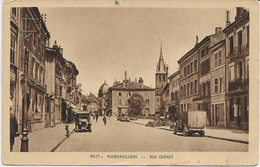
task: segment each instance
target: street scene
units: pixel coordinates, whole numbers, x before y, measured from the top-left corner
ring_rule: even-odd
[[[249,10],[243,7],[223,9],[174,9],[110,8],[61,8],[13,7],[10,11],[10,144],[10,152],[188,152],[248,152],[249,138],[249,30]]]

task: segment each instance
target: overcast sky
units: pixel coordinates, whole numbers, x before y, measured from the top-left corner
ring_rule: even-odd
[[[124,71],[127,70],[127,77],[133,79],[142,77],[145,85],[154,87],[155,83],[155,78],[156,66],[159,59],[160,47],[161,41],[163,46],[163,54],[165,62],[169,65],[169,74],[174,73],[178,67],[177,61],[194,46],[198,34],[200,42],[206,36],[214,33],[216,27],[225,27],[225,11],[230,10],[231,14],[230,19],[233,23],[235,15],[235,9],[193,9],[139,8],[40,8],[40,13],[46,13],[47,17],[47,27],[51,35],[51,46],[55,39],[64,50],[64,57],[69,60],[75,63],[79,71],[77,82],[82,84],[83,94],[87,94],[90,92],[97,94],[99,88],[104,81],[111,86],[115,80],[124,80]]]

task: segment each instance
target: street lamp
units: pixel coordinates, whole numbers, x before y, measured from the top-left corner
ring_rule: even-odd
[[[27,152],[29,151],[28,142],[29,142],[28,135],[29,133],[27,127],[27,118],[28,110],[30,103],[30,96],[28,92],[28,65],[29,59],[28,61],[29,55],[29,51],[27,50],[25,50],[24,67],[24,79],[23,77],[24,87],[23,97],[22,106],[22,131],[21,146],[20,151],[23,152]]]

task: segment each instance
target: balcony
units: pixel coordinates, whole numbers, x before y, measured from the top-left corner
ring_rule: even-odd
[[[228,58],[231,59],[232,59],[243,56],[248,56],[249,54],[249,46],[248,44],[240,47],[237,47],[233,48],[233,52],[228,55]]]
[[[234,91],[239,90],[248,89],[249,85],[249,79],[237,79],[233,81],[229,81],[228,86],[228,90],[230,91]]]

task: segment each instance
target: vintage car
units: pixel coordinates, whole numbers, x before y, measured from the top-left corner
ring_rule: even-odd
[[[206,120],[206,111],[202,111],[199,110],[195,111],[187,111],[180,114],[174,123],[172,127],[173,129],[173,133],[176,134],[178,133],[176,132],[182,132],[183,134],[183,136],[189,136],[193,134],[194,133],[198,133],[201,135],[199,136],[204,136],[205,134]]]
[[[91,129],[92,123],[91,118],[89,113],[87,112],[75,112],[74,115],[75,119],[74,117],[75,123],[75,132],[79,132],[83,131],[88,132],[92,132],[92,127]]]

